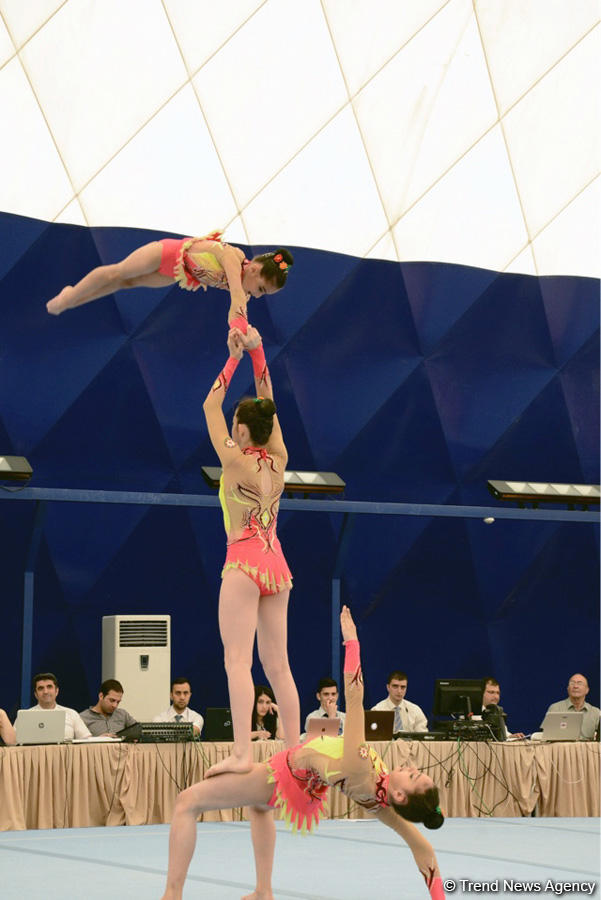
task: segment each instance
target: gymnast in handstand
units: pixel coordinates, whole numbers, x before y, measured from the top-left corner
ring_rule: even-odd
[[[260,334],[239,315],[234,321],[247,330],[245,335],[235,324],[228,334],[229,359],[205,398],[204,409],[209,436],[223,468],[219,497],[222,503],[227,541],[227,550],[219,599],[219,625],[223,644],[233,726],[234,744],[232,754],[211,768],[209,776],[225,772],[250,772],[252,765],[250,723],[255,696],[251,670],[255,637],[262,666],[277,699],[279,715],[288,747],[299,741],[300,711],[298,695],[287,658],[287,609],[292,580],[276,531],[279,502],[284,486],[284,472],[288,456],[273,399],[273,391]],[[245,349],[251,355],[257,396],[243,400],[237,405],[230,434],[222,410],[226,392]]]
[[[250,805],[266,816],[271,808],[280,808],[290,826],[296,830],[311,830],[325,812],[328,787],[336,788],[396,832],[408,844],[433,900],[444,900],[444,891],[433,847],[412,822],[422,822],[429,828],[439,828],[444,820],[438,804],[438,791],[430,777],[411,766],[396,767],[389,774],[383,762],[364,740],[363,685],[356,628],[349,610],[343,606],[340,618],[342,634],[346,647],[344,670],[346,709],[345,731],[342,737],[316,737],[294,748],[279,752],[266,762],[253,765],[250,772],[243,774],[225,774],[197,783],[178,795],[170,831],[167,885],[162,900],[179,900],[196,843],[197,816],[205,811]],[[256,872],[256,890],[243,900],[273,900],[271,877],[276,834],[269,827],[269,819],[265,818],[265,835],[260,822],[256,824],[253,835]]]
[[[285,284],[289,270],[293,263],[293,256],[283,248],[247,260],[242,250],[222,242],[222,232],[214,232],[202,238],[166,239],[151,242],[137,249],[120,262],[95,268],[74,286],[68,285],[46,304],[49,314],[58,315],[67,310],[123,289],[138,287],[163,287],[177,283],[184,290],[195,291],[201,288],[214,287],[230,291],[231,303],[237,314],[245,315],[246,305],[250,297],[256,298],[279,291]]]

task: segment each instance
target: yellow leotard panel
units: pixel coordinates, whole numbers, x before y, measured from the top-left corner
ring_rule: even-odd
[[[225,493],[223,472],[220,477],[219,498],[223,513],[224,527],[227,535],[229,535],[231,524],[229,512],[225,497]]]

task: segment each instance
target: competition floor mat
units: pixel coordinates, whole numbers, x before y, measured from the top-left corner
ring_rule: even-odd
[[[442,829],[428,833],[436,850],[448,897],[501,897],[527,893],[546,898],[568,895],[578,897],[599,895],[599,820],[590,818],[536,819],[448,819]],[[5,900],[62,900],[105,900],[109,898],[161,898],[167,863],[169,825],[12,832],[0,833],[1,897]],[[289,833],[279,822],[273,881],[275,900],[380,900],[384,897],[427,900],[429,894],[406,846],[378,821],[324,821],[314,835],[300,836]],[[213,900],[235,900],[254,889],[254,871],[248,822],[232,823],[199,823],[197,844],[183,898],[209,898]]]

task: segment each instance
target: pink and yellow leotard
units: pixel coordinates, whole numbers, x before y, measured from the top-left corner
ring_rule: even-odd
[[[160,242],[162,246],[161,262],[159,272],[175,279],[179,286],[184,290],[195,291],[201,287],[206,291],[207,287],[229,290],[229,286],[224,270],[213,253],[207,251],[199,253],[189,252],[190,247],[197,241],[214,241],[221,245],[222,232],[216,231],[202,238],[162,239]],[[244,261],[242,268],[248,263]]]
[[[311,831],[327,810],[327,788],[337,788],[396,832],[409,844],[430,894],[431,900],[444,900],[445,893],[433,850],[429,843],[412,824],[402,819],[388,804],[388,772],[382,760],[364,741],[363,686],[359,654],[359,642],[347,640],[344,670],[346,709],[345,729],[343,737],[320,737],[309,740],[295,748],[277,753],[267,762],[268,780],[274,787],[269,805],[281,810],[290,828],[303,832]]]
[[[276,754],[268,763],[269,781],[275,785],[270,805],[281,809],[289,826],[302,832],[310,831],[326,811],[326,794],[328,787],[335,787],[367,811],[386,816],[388,780],[388,770],[376,751],[365,743],[362,699],[363,694],[358,641],[347,642],[345,662],[345,695],[347,703],[347,717],[344,737],[321,736],[307,741],[293,749]]]
[[[229,569],[240,569],[258,585],[261,595],[271,595],[292,587],[292,578],[276,533],[279,500],[283,489],[283,474],[277,473],[273,459],[264,448],[247,447],[243,452],[247,456],[256,456],[256,472],[259,477],[263,468],[279,477],[269,477],[267,481],[271,488],[264,494],[260,487],[260,477],[244,483],[238,482],[226,487],[222,474],[219,494],[224,516],[224,524],[228,539],[226,559],[222,572],[222,578]],[[237,520],[242,506],[242,533],[230,540],[232,529],[232,516],[230,507],[238,513]]]

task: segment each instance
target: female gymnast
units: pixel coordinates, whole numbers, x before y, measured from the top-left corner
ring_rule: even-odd
[[[151,242],[137,249],[120,262],[95,268],[74,286],[68,285],[46,304],[49,313],[55,315],[122,289],[137,287],[163,287],[176,283],[185,290],[192,291],[214,287],[230,291],[232,308],[236,314],[245,315],[247,299],[275,293],[285,285],[289,269],[293,263],[293,256],[284,248],[257,256],[248,261],[242,250],[221,242],[222,232],[215,232],[203,238],[165,239]]]
[[[283,737],[278,716],[278,709],[273,692],[268,685],[255,685],[255,700],[251,724],[251,740],[281,739]]]
[[[273,400],[273,391],[259,332],[239,316],[235,321],[247,330],[245,334],[235,325],[228,335],[229,359],[208,394],[204,406],[209,436],[223,468],[220,491],[227,541],[227,548],[219,600],[219,625],[223,643],[234,735],[233,754],[212,767],[207,774],[250,771],[252,764],[250,721],[254,699],[254,689],[251,670],[255,634],[264,671],[275,693],[286,742],[290,747],[298,743],[300,712],[298,695],[287,658],[287,608],[292,579],[276,533],[277,513],[283,488],[287,453]],[[226,391],[245,348],[252,358],[257,397],[243,400],[237,405],[230,436],[222,410]]]
[[[363,684],[356,628],[349,610],[343,606],[340,618],[342,633],[346,648],[344,670],[346,717],[344,736],[335,738],[323,737],[314,738],[295,748],[282,751],[266,762],[253,765],[250,772],[243,774],[226,774],[197,783],[178,795],[170,831],[167,885],[162,900],[177,900],[181,898],[186,875],[195,848],[197,816],[204,811],[250,805],[263,812],[275,807],[281,809],[289,825],[299,831],[311,830],[324,813],[325,797],[328,787],[335,787],[400,835],[408,844],[433,900],[444,900],[444,891],[434,851],[430,843],[412,823],[420,821],[430,828],[440,827],[444,820],[438,804],[438,791],[430,777],[411,766],[399,767],[388,773],[381,759],[364,741]],[[257,883],[255,891],[243,900],[273,900],[271,881],[275,834],[257,827],[253,835]]]

